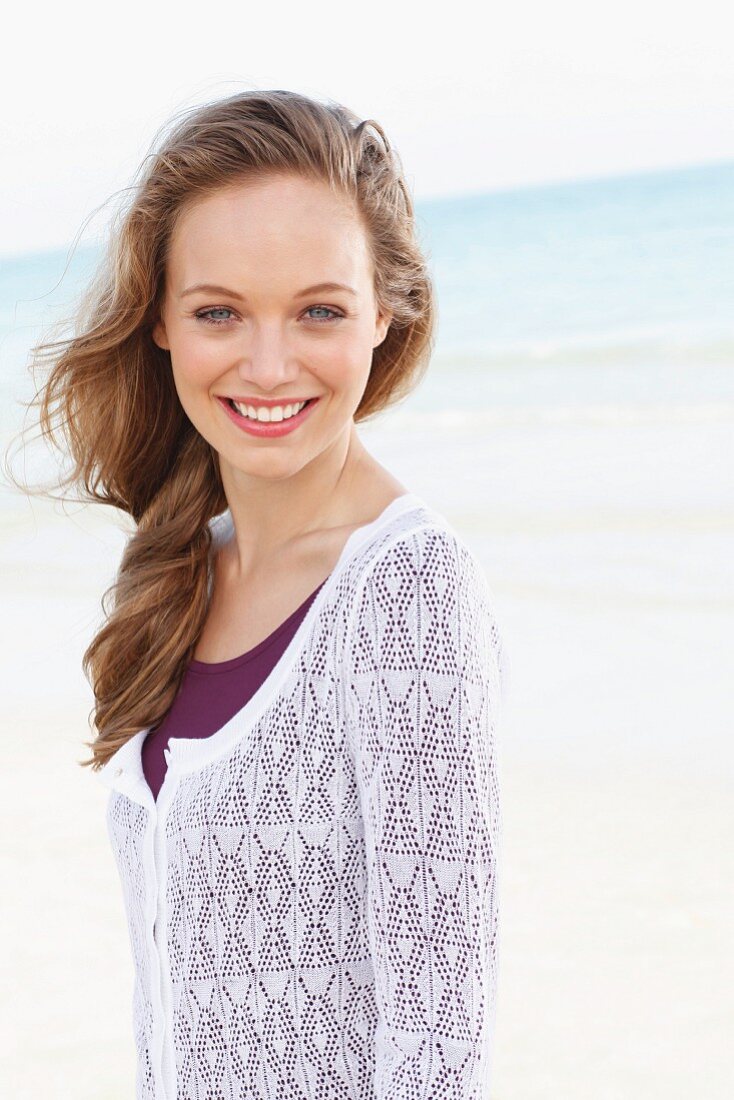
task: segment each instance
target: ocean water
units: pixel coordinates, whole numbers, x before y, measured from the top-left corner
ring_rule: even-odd
[[[433,204],[425,211],[432,251],[441,272],[442,338],[447,348],[496,363],[521,362],[640,364],[691,360],[720,363],[731,360],[734,226],[734,163],[525,189]]]

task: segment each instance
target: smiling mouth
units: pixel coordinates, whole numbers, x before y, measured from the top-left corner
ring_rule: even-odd
[[[231,398],[223,396],[219,398],[239,417],[252,423],[267,424],[285,423],[301,414],[307,407],[316,402],[319,398],[308,398],[301,402],[291,403],[286,402],[272,406],[260,405],[251,405],[244,403],[236,402]]]

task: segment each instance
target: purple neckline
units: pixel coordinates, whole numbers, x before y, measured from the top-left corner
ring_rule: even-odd
[[[327,577],[290,615],[263,640],[254,647],[239,656],[220,662],[204,662],[193,658],[189,661],[188,670],[196,674],[214,674],[228,671],[255,658],[274,642],[301,612],[305,606],[312,601],[328,579]]]

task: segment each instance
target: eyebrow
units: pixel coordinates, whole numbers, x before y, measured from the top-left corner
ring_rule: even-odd
[[[179,297],[183,298],[197,292],[206,292],[220,294],[241,301],[246,301],[242,296],[228,288],[214,284],[199,283],[192,286],[183,291]],[[296,299],[312,294],[327,291],[344,291],[358,298],[357,290],[346,284],[335,282],[324,282],[301,290],[295,295]]]

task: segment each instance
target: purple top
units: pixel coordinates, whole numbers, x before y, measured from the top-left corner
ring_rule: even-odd
[[[178,738],[205,738],[218,730],[246,705],[270,673],[286,649],[324,581],[292,614],[258,645],[238,657],[215,663],[190,660],[174,701],[161,723],[147,734],[142,744],[142,766],[145,777],[156,800],[164,779],[167,765],[164,753],[170,736]]]

